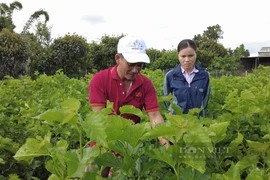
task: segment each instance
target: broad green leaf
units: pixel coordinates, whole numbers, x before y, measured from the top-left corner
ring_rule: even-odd
[[[202,108],[193,108],[189,110],[188,114],[193,115],[197,115],[197,117],[202,110]]]
[[[229,156],[238,156],[243,154],[241,153],[243,138],[244,138],[242,134],[240,133],[238,133],[238,135],[235,140],[231,141],[230,146],[229,144],[230,152],[228,155]]]
[[[121,140],[123,140],[129,143],[131,146],[136,147],[138,144],[141,138],[146,131],[148,128],[149,130],[149,124],[147,123],[142,123],[140,124],[130,125],[126,127],[126,129],[122,132],[124,132],[121,137],[118,138]]]
[[[83,151],[83,157],[81,160],[81,156],[79,150],[72,150],[67,152],[65,156],[65,158],[67,165],[67,175],[71,177],[83,177],[84,170],[85,168],[90,162],[92,160],[100,154],[100,150],[98,146],[94,146],[93,148],[85,148]]]
[[[64,157],[63,155],[59,156],[61,155],[54,155],[53,159],[51,159],[47,161],[46,160],[45,167],[50,173],[54,174],[61,179],[64,179],[65,177],[66,165],[64,161]]]
[[[171,166],[173,168],[175,168],[176,163],[177,163],[172,156],[168,153],[166,153],[166,151],[165,147],[160,147],[162,148],[158,148],[151,150],[153,151],[148,152],[147,155],[151,158],[164,162]]]
[[[270,145],[270,143],[264,143],[258,142],[247,140],[247,141],[249,148],[251,148],[257,151],[257,152],[264,153],[269,149]]]
[[[206,162],[204,157],[202,156],[198,157],[198,155],[193,155],[192,153],[190,154],[186,154],[182,157],[181,162],[182,162],[197,170],[201,173],[204,173],[206,168]]]
[[[61,103],[61,107],[65,113],[65,116],[62,122],[62,124],[69,123],[69,122],[76,125],[77,121],[70,121],[75,117],[76,117],[77,114],[80,107],[80,101],[76,99],[72,98],[70,99],[69,99]]]
[[[18,150],[20,145],[17,143],[13,142],[13,140],[9,138],[5,138],[0,135],[0,150],[5,149],[3,150],[7,150],[13,153],[16,153]]]
[[[167,114],[166,113],[166,118],[169,123],[172,128],[175,128],[175,136],[172,141],[174,143],[178,142],[182,137],[184,133],[188,130],[189,125],[191,122],[187,120],[184,120],[182,116]]]
[[[106,119],[107,129],[106,127],[107,139],[110,140],[118,140],[125,132],[126,127],[129,125],[133,125],[131,121],[121,117],[122,116],[108,116],[107,121]]]
[[[252,156],[245,156],[245,157],[236,163],[237,164],[232,164],[228,171],[224,174],[223,175],[224,178],[227,179],[240,180],[241,178],[240,179],[241,173],[241,171],[250,166],[254,165],[258,163],[258,157]]]
[[[265,136],[261,139],[270,139],[270,134],[265,134],[267,135],[263,135]]]
[[[127,105],[120,107],[119,110],[121,114],[133,114],[141,118],[144,116],[144,115],[141,110],[131,105]]]
[[[181,107],[173,103],[171,103],[171,106],[174,111],[175,111],[176,115],[182,115],[183,113]]]
[[[0,164],[5,164],[5,162],[1,157],[0,160]]]
[[[179,170],[180,178],[180,180],[210,180],[211,178],[211,177],[210,173],[202,173],[197,170],[192,168],[189,166],[190,167],[185,167],[181,166]]]
[[[130,156],[124,156],[124,158],[122,158],[122,164],[121,169],[127,173],[134,171],[132,170],[136,168],[136,162],[134,161],[134,157]]]
[[[53,174],[49,176],[51,177],[48,178],[48,180],[63,180],[57,176],[58,175]]]
[[[21,180],[17,174],[10,174],[9,176],[9,180]],[[1,178],[1,177],[0,176],[0,178]]]
[[[265,179],[264,176],[264,171],[259,169],[260,168],[255,168],[257,169],[253,169],[250,173],[249,172],[245,180],[264,180]]]
[[[80,101],[74,98],[69,98],[71,99],[68,99],[64,101],[61,103],[60,102],[61,107],[64,111],[68,111],[72,110],[77,113],[79,109],[81,104]]]
[[[45,165],[46,169],[51,172],[51,173],[56,175],[62,179],[65,177],[66,165],[65,159],[66,151],[68,147],[68,144],[66,140],[60,139],[55,146],[49,149],[50,154],[52,158],[52,159],[46,162]]]
[[[211,138],[214,144],[215,144],[223,140],[226,136],[227,127],[228,127],[230,123],[228,122],[220,122],[222,123],[217,123],[211,124],[209,128],[210,128],[210,130],[214,133],[212,137],[211,135]]]
[[[53,125],[54,125],[54,121],[59,122],[63,122],[65,115],[64,111],[56,109],[51,109],[53,110],[49,110],[39,115],[34,117],[34,118],[42,120],[45,120],[48,124]]]
[[[49,141],[48,142],[46,138],[42,139],[44,140],[39,140],[32,138],[28,138],[26,141],[26,143],[20,147],[20,148],[16,153],[14,156],[14,158],[18,161],[23,161],[21,160],[27,161],[31,160],[36,157],[45,156],[49,156],[49,150],[47,149],[51,148],[51,145]]]
[[[154,129],[150,129],[144,134],[143,135],[141,138],[141,140],[145,140],[152,139],[156,138],[160,136],[175,135],[175,127],[169,126],[168,126],[164,123],[162,124],[158,124]],[[149,126],[150,128],[150,123]]]
[[[118,168],[122,166],[123,159],[120,156],[120,158],[115,156],[113,153],[109,152],[110,153],[105,153],[101,155],[96,158],[95,159],[95,163],[97,163],[99,165],[107,167],[116,167]]]
[[[244,90],[241,92],[241,96],[242,100],[254,100],[255,99],[255,95],[249,90]]]
[[[63,154],[63,155],[65,154],[68,147],[68,142],[66,140],[60,139],[54,147],[49,148],[49,151],[52,157],[54,157],[54,154]]]
[[[88,138],[90,138],[91,141],[94,141],[98,143],[98,145],[100,145],[104,147],[107,147],[107,138],[105,122],[108,117],[108,116],[98,112],[91,112],[86,118],[84,122],[82,122],[82,126]]]
[[[197,124],[193,124],[188,127],[188,130],[186,134],[184,134],[183,139],[186,144],[187,149],[188,148],[192,148],[196,149],[197,153],[201,152],[202,153],[206,156],[211,156],[212,154],[212,152],[208,150],[213,148],[213,145],[206,128],[201,125]]]

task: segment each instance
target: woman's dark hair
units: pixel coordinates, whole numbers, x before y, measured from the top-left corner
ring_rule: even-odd
[[[194,41],[190,39],[185,39],[181,41],[180,41],[177,47],[178,54],[181,50],[182,50],[188,47],[190,47],[194,49],[196,53],[196,51],[197,47]]]

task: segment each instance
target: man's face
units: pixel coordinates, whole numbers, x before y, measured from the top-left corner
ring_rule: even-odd
[[[128,63],[125,58],[121,54],[117,54],[116,57],[116,61],[118,64],[118,70],[117,68],[118,75],[122,80],[133,81],[136,77],[136,76],[140,71],[143,67],[144,63]]]

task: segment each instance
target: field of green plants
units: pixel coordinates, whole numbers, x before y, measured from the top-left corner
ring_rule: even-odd
[[[35,79],[25,76],[20,79],[6,78],[0,82],[0,180],[12,179],[34,180],[43,179],[55,180],[74,179],[102,179],[100,173],[103,168],[109,166],[113,167],[113,174],[109,179],[178,180],[205,180],[209,179],[218,180],[239,180],[243,179],[252,180],[270,180],[270,67],[260,67],[246,76],[224,76],[218,79],[211,77],[211,94],[207,111],[207,118],[198,118],[199,109],[193,109],[189,114],[183,115],[178,107],[174,107],[178,115],[169,115],[162,102],[171,100],[161,96],[164,75],[161,70],[151,71],[146,69],[141,72],[152,80],[157,91],[162,114],[166,122],[151,130],[149,120],[145,112],[128,106],[121,107],[121,113],[134,113],[142,118],[142,123],[134,125],[129,121],[118,116],[109,116],[112,105],[108,102],[108,107],[102,111],[97,113],[92,112],[88,99],[88,84],[92,77],[92,73],[80,79],[69,78],[59,70],[53,77],[37,73]],[[167,150],[157,142],[157,136],[164,136],[174,144]],[[95,161],[94,165],[96,170],[84,174],[84,169],[91,160]],[[89,148],[89,141],[96,141],[98,145],[93,148]],[[111,150],[122,155],[122,157],[116,157]]]

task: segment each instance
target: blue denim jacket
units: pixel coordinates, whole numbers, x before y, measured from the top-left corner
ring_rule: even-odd
[[[191,83],[189,85],[182,73],[180,64],[179,64],[171,70],[170,71],[166,73],[164,82],[163,93],[164,96],[168,96],[171,93],[173,96],[173,103],[177,104],[181,108],[183,113],[187,114],[190,109],[195,108],[201,108],[202,106],[202,110],[199,115],[205,117],[205,112],[208,102],[210,91],[210,83],[209,76],[206,70],[203,68],[195,64],[195,68],[199,70],[195,75]],[[166,107],[170,110],[170,113],[175,114],[175,113],[168,102],[165,103]]]

